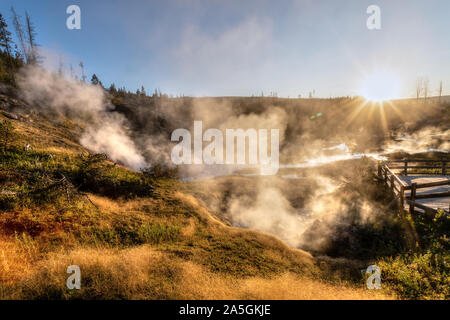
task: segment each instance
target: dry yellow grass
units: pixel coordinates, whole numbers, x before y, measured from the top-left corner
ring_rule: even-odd
[[[204,217],[206,221],[220,226],[225,226],[225,224],[220,220],[209,212],[205,207],[200,205],[197,199],[190,195],[179,192],[175,192],[175,197],[179,199],[183,202],[188,206],[191,206],[195,212],[197,212],[200,216]]]
[[[190,263],[185,263],[182,267],[183,274],[182,281],[178,289],[179,298],[186,299],[221,299],[270,300],[321,300],[325,299],[330,300],[352,300],[393,299],[394,297],[384,292],[372,291],[365,289],[352,287],[343,284],[335,285],[317,280],[299,277],[291,273],[287,273],[280,276],[269,279],[260,277],[254,277],[246,279],[237,279],[207,272],[200,266]]]
[[[393,299],[394,297],[385,292],[381,292],[376,290],[370,290],[362,288],[354,287],[344,284],[332,284],[317,280],[301,277],[288,273],[273,279],[252,278],[244,281],[241,289],[245,293],[242,298],[247,299],[264,299],[271,300],[276,299],[289,300],[293,299],[298,300],[366,300]]]
[[[80,297],[87,298],[130,299],[318,299],[389,299],[394,298],[383,292],[366,290],[339,284],[331,284],[316,280],[300,277],[290,273],[271,278],[254,277],[239,279],[226,275],[209,272],[204,267],[191,262],[187,262],[145,246],[121,250],[87,249],[78,249],[68,253],[51,254],[48,258],[36,265],[26,278],[19,281],[13,291],[0,298],[42,298],[46,299],[59,298],[66,299]],[[65,283],[68,276],[65,271],[68,266],[73,264],[79,265],[81,269],[82,285],[81,290],[67,290]]]
[[[109,198],[97,195],[89,194],[90,199],[91,199],[96,206],[100,209],[105,212],[122,212],[132,210],[137,206],[138,201],[136,201],[113,200]]]
[[[30,271],[32,267],[32,259],[30,250],[22,246],[22,247],[15,241],[10,238],[4,237],[0,237],[0,283],[4,283],[9,284],[13,282],[24,278]]]
[[[48,147],[44,148],[40,147],[42,148],[36,148],[35,150],[39,151],[46,152],[53,154],[61,154],[75,156],[73,155],[78,155],[80,152],[77,150],[72,149],[68,148],[60,147]]]

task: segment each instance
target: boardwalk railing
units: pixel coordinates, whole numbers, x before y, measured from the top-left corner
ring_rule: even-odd
[[[417,202],[417,200],[431,198],[450,197],[450,191],[429,193],[425,194],[417,194],[418,189],[440,186],[450,185],[450,180],[419,184],[413,183],[410,185],[400,179],[399,174],[394,172],[393,170],[400,169],[402,174],[406,176],[410,173],[432,175],[446,175],[449,173],[448,166],[449,160],[391,160],[393,161],[378,162],[378,177],[386,183],[390,188],[393,194],[397,197],[399,206],[403,212],[405,209],[405,201],[409,206],[409,213],[421,213],[415,210],[416,207],[425,211],[425,213],[437,213],[436,209],[430,207]],[[407,165],[412,163],[427,164],[425,165]],[[405,197],[405,191],[410,190],[410,194]],[[414,172],[407,171],[412,168]],[[402,165],[398,165],[398,163],[402,163]],[[427,169],[426,173],[423,169]],[[450,207],[446,209],[450,211]]]
[[[434,160],[419,159],[415,160],[391,160],[387,162],[389,165],[390,169],[402,169],[402,174],[406,176],[410,173],[419,174],[427,174],[431,175],[435,174],[444,175],[448,174],[447,169],[450,171],[449,164],[450,160]],[[413,172],[407,170],[409,169],[413,169]]]

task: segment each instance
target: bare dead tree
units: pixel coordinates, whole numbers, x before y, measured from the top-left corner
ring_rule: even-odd
[[[439,92],[439,104],[441,104],[441,100],[443,89],[443,83],[441,79],[440,83]]]
[[[41,58],[39,57],[37,48],[38,46],[35,40],[36,36],[36,33],[35,28],[27,11],[25,13],[26,21],[27,41],[28,41],[29,53],[30,64],[37,64],[40,62]]]
[[[59,56],[59,61],[57,75],[58,73],[58,76],[62,77],[64,73],[64,66],[63,61],[61,56]]]
[[[77,196],[83,197],[87,200],[97,209],[98,208],[92,201],[87,193],[81,192],[73,184],[63,173],[57,172],[61,178],[59,180],[55,180],[49,177],[48,176],[48,180],[52,183],[44,187],[34,189],[28,194],[39,194],[48,193],[56,190],[65,195],[68,203],[72,202]]]
[[[425,78],[423,82],[424,101],[426,104],[428,95],[429,89],[429,79],[427,78]]]
[[[79,64],[79,65],[81,69],[81,78],[83,82],[86,82],[86,76],[84,70],[84,64],[81,60]]]
[[[70,64],[70,79],[73,80],[74,79],[74,75],[73,68],[72,64]]]
[[[419,77],[416,81],[416,97],[418,103],[423,87],[423,78]]]
[[[23,30],[22,26],[20,22],[20,17],[15,11],[13,7],[11,7],[11,11],[13,15],[13,22],[15,30],[16,35],[19,40],[20,45],[22,50],[24,59],[27,64],[29,56],[27,45],[26,47],[25,40],[25,34]]]

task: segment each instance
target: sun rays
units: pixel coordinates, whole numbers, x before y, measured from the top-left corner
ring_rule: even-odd
[[[395,99],[399,99],[402,86],[400,79],[396,74],[386,71],[375,71],[377,72],[367,73],[365,77],[361,80],[361,84],[359,90],[357,91],[360,98],[354,101],[358,104],[348,116],[345,125],[350,126],[353,121],[361,116],[365,117],[365,121],[372,124],[378,120],[384,132],[388,132],[389,115],[393,113],[402,119],[404,119],[404,117],[398,109],[396,105]]]
[[[379,71],[367,75],[363,81],[359,90],[359,94],[369,101],[376,102],[381,102],[394,99],[399,98],[401,83],[397,75],[393,73],[384,71]]]

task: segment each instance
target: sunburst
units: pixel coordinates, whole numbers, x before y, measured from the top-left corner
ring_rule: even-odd
[[[362,82],[361,88],[359,90],[359,94],[369,101],[374,102],[381,102],[399,98],[400,90],[400,85],[401,83],[399,79],[394,73],[383,71],[378,71],[380,72],[375,72],[368,75],[366,77]]]

